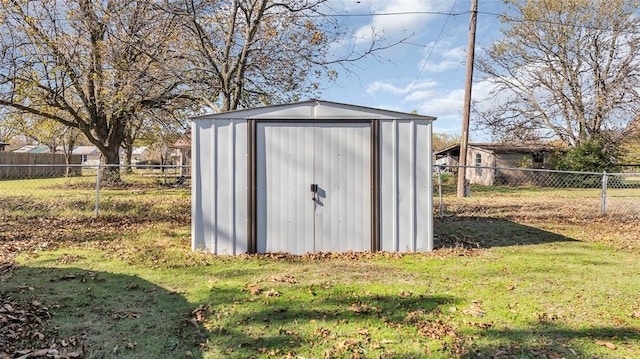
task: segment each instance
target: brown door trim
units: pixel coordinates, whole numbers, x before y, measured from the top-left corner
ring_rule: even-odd
[[[257,194],[256,171],[257,165],[256,160],[257,156],[256,149],[256,119],[247,119],[248,128],[247,132],[248,140],[247,164],[248,172],[248,178],[247,182],[248,190],[248,213],[247,230],[248,238],[247,249],[249,253],[257,253]]]
[[[379,164],[380,154],[379,121],[375,119],[359,120],[342,120],[338,121],[332,120],[302,120],[272,119],[267,120],[247,119],[248,128],[247,132],[248,140],[248,154],[247,158],[248,178],[247,182],[248,190],[248,219],[247,223],[248,243],[247,249],[249,253],[257,253],[257,141],[257,122],[267,123],[271,122],[276,123],[350,123],[369,123],[371,136],[370,142],[371,160],[371,251],[375,252],[380,250],[380,193],[379,189],[380,175]]]
[[[379,221],[380,217],[380,192],[379,188],[380,178],[380,171],[379,167],[380,159],[380,137],[379,135],[380,125],[378,120],[371,120],[371,183],[372,181],[371,190],[371,216],[372,214],[371,223],[371,249],[374,253],[380,250],[380,225]]]

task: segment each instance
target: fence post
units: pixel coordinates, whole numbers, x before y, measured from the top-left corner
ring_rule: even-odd
[[[601,210],[601,216],[605,216],[606,214],[606,209],[607,189],[607,184],[608,180],[607,173],[605,170],[602,175],[602,189]]]
[[[443,205],[442,186],[441,166],[437,164],[437,170],[438,184],[439,204],[439,216],[442,220],[443,216]]]
[[[99,214],[99,198],[100,186],[101,170],[101,166],[99,162],[98,164],[96,176],[96,184],[95,205],[95,210],[94,217],[97,218]]]

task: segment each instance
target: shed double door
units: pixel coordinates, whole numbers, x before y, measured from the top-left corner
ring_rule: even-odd
[[[370,122],[318,123],[292,121],[288,122],[258,122],[256,128],[256,203],[257,209],[256,246],[257,252],[285,252],[297,254],[311,252],[348,251],[371,251],[371,224],[372,212],[371,189],[371,131]]]

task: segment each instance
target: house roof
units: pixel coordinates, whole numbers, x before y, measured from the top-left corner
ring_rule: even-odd
[[[177,148],[190,148],[191,146],[191,137],[189,133],[187,133],[182,136],[175,141],[172,147]]]
[[[469,143],[468,148],[475,148],[493,152],[496,153],[527,153],[545,151],[553,151],[560,150],[563,148],[547,143],[538,143],[516,144],[483,143]],[[456,144],[434,152],[434,155],[441,155],[449,152],[453,155],[459,155],[460,149],[460,144]]]
[[[147,149],[147,147],[134,147],[132,151],[132,155],[142,155]]]
[[[94,155],[99,153],[96,146],[78,146],[73,149],[72,154],[75,155]]]
[[[43,145],[25,145],[11,152],[20,153],[51,153],[51,149],[47,146]]]
[[[221,113],[204,115],[192,117],[192,120],[211,119],[268,119],[291,120],[307,120],[311,119],[330,120],[379,119],[401,119],[428,120],[432,121],[436,119],[435,117],[373,108],[327,101],[311,99],[306,101],[270,106],[239,110]]]

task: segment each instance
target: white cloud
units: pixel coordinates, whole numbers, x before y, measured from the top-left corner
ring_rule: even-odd
[[[404,87],[398,87],[394,85],[380,80],[378,80],[371,83],[367,86],[367,93],[372,94],[380,92],[384,92],[398,95],[410,93],[408,92],[412,91],[419,90],[427,88],[431,88],[435,87],[439,84],[434,81],[427,81],[413,84],[409,84]]]
[[[448,58],[460,59],[464,59],[466,56],[466,48],[461,46],[457,46],[457,47],[452,48],[447,51],[444,52],[443,57]]]
[[[437,73],[443,72],[449,70],[461,67],[462,65],[461,63],[457,61],[443,60],[442,61],[435,63],[430,62],[424,65],[424,68],[426,72]]]
[[[455,89],[432,98],[422,104],[419,108],[419,112],[428,115],[435,116],[439,118],[446,118],[448,119],[461,118],[461,114],[463,105],[464,93],[464,89]]]
[[[414,0],[397,0],[393,1],[383,0],[376,0],[370,1],[362,0],[360,3],[361,7],[354,7],[350,10],[354,12],[358,11],[361,12],[367,11],[375,14],[367,24],[360,27],[356,32],[355,37],[357,42],[366,42],[371,41],[372,29],[379,34],[383,34],[387,38],[395,38],[417,32],[425,28],[430,21],[435,18],[434,15],[425,14],[425,12],[440,12],[450,10],[453,0],[436,1]],[[391,13],[403,13],[395,15],[384,15]]]
[[[433,97],[433,96],[438,93],[434,90],[430,90],[426,91],[416,91],[412,92],[406,96],[405,101],[420,101],[427,100]]]
[[[424,57],[418,64],[418,68],[423,68],[425,72],[438,73],[457,68],[461,68],[464,66],[464,62],[466,58],[466,51],[464,47],[458,46],[452,48],[446,49],[446,46],[450,46],[448,42],[443,42],[437,45],[435,44],[427,45],[427,49],[424,53]],[[429,58],[429,62],[426,62],[428,56],[439,58],[439,61],[433,61]],[[432,46],[436,46],[436,48],[432,50]]]

